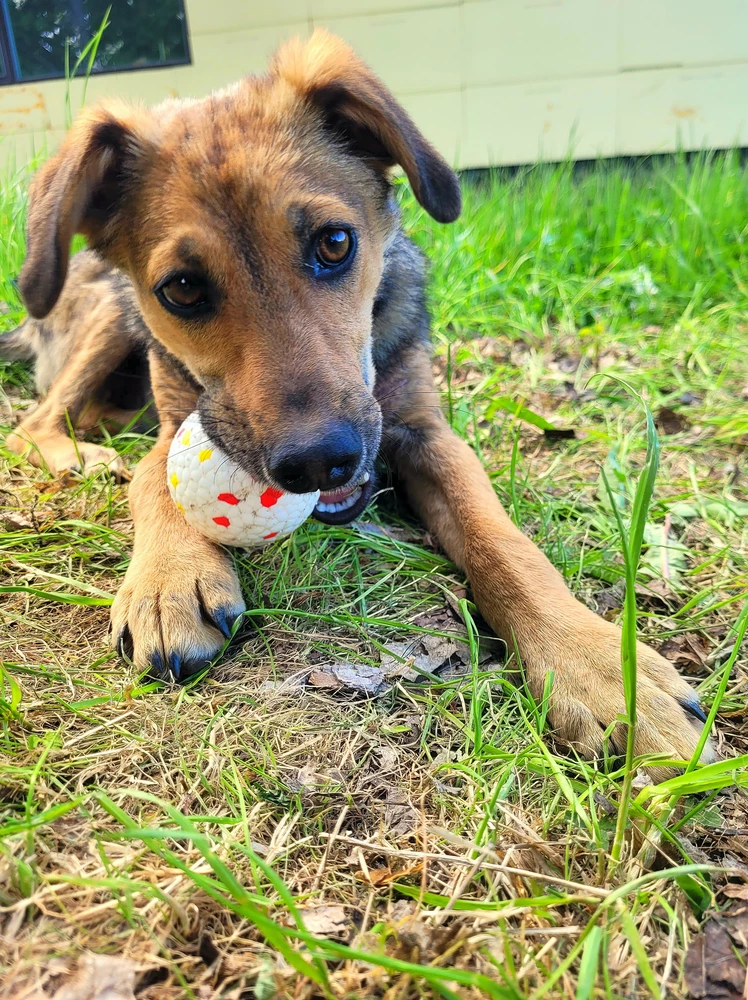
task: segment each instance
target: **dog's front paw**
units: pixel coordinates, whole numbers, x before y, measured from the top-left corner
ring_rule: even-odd
[[[81,472],[87,476],[99,473],[107,473],[118,480],[125,480],[131,477],[122,459],[115,449],[89,442],[78,442],[75,446],[71,441],[68,453],[55,456],[55,473],[60,473],[67,470]]]
[[[51,474],[57,476],[69,471],[82,473],[87,476],[106,472],[118,480],[130,479],[129,473],[122,459],[115,449],[89,442],[75,441],[61,434],[47,435],[39,435],[34,439],[24,434],[14,432],[6,437],[6,447],[15,453],[23,455],[34,466],[48,469]]]
[[[542,696],[547,673],[553,671],[548,719],[557,736],[586,758],[600,757],[603,751],[604,733],[609,730],[609,752],[616,755],[625,754],[627,726],[618,719],[626,714],[621,658],[621,631],[577,604],[574,612],[559,629],[538,629],[520,650],[533,696],[538,699]],[[695,751],[705,718],[696,693],[666,659],[644,644],[637,643],[637,721],[635,735],[636,755],[663,755],[676,760],[689,760]],[[650,773],[658,781],[675,773],[669,768],[649,767]],[[707,741],[701,759],[705,763],[714,759],[713,746]]]
[[[229,635],[233,624],[245,609],[237,577],[230,558],[224,551],[201,539],[172,552],[163,548],[147,550],[134,555],[112,608],[111,622],[113,642],[120,653],[130,658],[136,667],[159,679],[184,681],[205,667],[214,658]]]

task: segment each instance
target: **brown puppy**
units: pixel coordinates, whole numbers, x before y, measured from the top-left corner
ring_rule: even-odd
[[[624,712],[619,630],[577,603],[552,565],[507,517],[475,455],[450,429],[440,411],[430,371],[421,261],[402,233],[386,174],[394,163],[402,166],[420,203],[439,221],[453,221],[461,210],[458,180],[388,92],[343,42],[319,31],[307,43],[293,42],[279,51],[267,76],[247,79],[202,101],[169,102],[149,112],[108,103],[82,113],[57,155],[42,168],[33,184],[21,288],[30,314],[54,328],[81,324],[47,400],[9,443],[26,451],[31,438],[50,467],[69,460],[64,411],[81,412],[89,398],[127,412],[138,407],[98,388],[147,347],[150,379],[162,427],[157,444],[136,469],[129,495],[136,529],[133,558],[112,610],[113,639],[141,666],[181,679],[211,659],[244,605],[229,554],[186,527],[169,496],[164,469],[169,443],[182,418],[198,405],[208,431],[227,452],[258,477],[291,491],[323,490],[318,518],[341,524],[360,514],[372,495],[375,457],[382,449],[415,507],[455,562],[465,569],[484,617],[520,656],[534,696],[541,697],[548,674],[553,673],[550,719],[559,734],[586,755],[599,752],[604,731]],[[693,691],[665,659],[641,645],[637,751],[690,757],[704,719]],[[75,290],[64,293],[70,240],[82,232],[94,249],[76,262]],[[98,283],[98,304],[75,311],[81,288]],[[104,265],[111,265],[93,283],[84,277]],[[622,748],[625,734],[614,725],[613,741]]]

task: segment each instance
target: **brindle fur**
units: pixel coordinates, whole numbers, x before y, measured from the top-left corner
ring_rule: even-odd
[[[387,178],[390,165],[401,164],[420,203],[439,221],[453,221],[461,208],[456,178],[384,87],[341,41],[319,31],[307,43],[291,42],[275,57],[268,76],[249,79],[201,101],[169,102],[149,112],[109,103],[83,112],[57,155],[41,169],[33,186],[21,288],[32,319],[13,342],[35,356],[47,398],[8,440],[9,447],[34,455],[55,470],[75,462],[63,425],[66,410],[78,418],[122,364],[145,345],[161,430],[155,447],[136,467],[129,494],[135,527],[134,555],[111,612],[114,642],[140,667],[182,678],[213,657],[244,605],[229,554],[187,527],[169,497],[164,467],[169,443],[182,418],[197,405],[215,440],[248,469],[266,478],[269,459],[285,442],[318,434],[332,415],[354,423],[365,443],[367,468],[380,447],[414,507],[454,561],[466,571],[484,618],[520,657],[534,696],[541,697],[550,671],[553,675],[549,718],[558,735],[586,755],[599,753],[604,729],[612,726],[614,745],[625,743],[618,717],[624,712],[619,630],[578,603],[547,559],[508,518],[474,453],[452,432],[442,414],[430,370],[422,260],[402,232]],[[689,758],[699,737],[701,713],[694,692],[666,660],[644,645],[639,647],[637,751]],[[313,283],[299,261],[307,234],[329,221],[355,226],[360,251],[350,274],[337,285]],[[215,317],[188,324],[164,311],[151,290],[166,273],[188,265],[209,276],[219,302]],[[77,256],[67,276],[70,239],[82,232],[95,251]],[[134,400],[118,399],[118,408],[130,412],[141,403]]]
[[[94,252],[87,251],[77,254],[71,263],[69,280],[53,310],[43,319],[28,318],[18,329],[0,338],[0,352],[4,357],[35,360],[36,388],[43,400],[5,441],[10,450],[26,455],[32,464],[45,465],[54,473],[81,467],[87,473],[102,465],[121,478],[128,474],[115,450],[88,442],[72,442],[68,430],[68,418],[81,433],[101,423],[122,426],[147,416],[151,394],[148,377],[147,334],[129,279]]]

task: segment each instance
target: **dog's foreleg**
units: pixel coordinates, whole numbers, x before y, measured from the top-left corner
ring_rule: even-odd
[[[75,428],[91,403],[97,389],[131,350],[131,343],[122,337],[117,325],[112,323],[111,304],[105,300],[93,311],[68,360],[53,382],[47,395],[6,439],[6,447],[13,452],[25,456],[32,465],[46,468],[55,475],[67,470],[77,470],[89,474],[101,466],[120,478],[125,475],[125,466],[115,449],[77,440],[70,436],[68,421]]]
[[[150,359],[151,380],[161,423],[158,439],[150,453],[137,465],[128,491],[135,532],[132,560],[112,608],[112,635],[115,645],[141,669],[149,669],[155,676],[183,680],[206,665],[219,651],[234,622],[245,608],[231,556],[191,527],[175,505],[168,490],[166,468],[169,447],[182,419],[196,407],[197,393],[154,354]]]
[[[382,399],[389,457],[405,487],[410,502],[456,564],[466,571],[479,609],[495,631],[519,657],[535,699],[541,699],[549,672],[552,676],[549,718],[558,735],[587,757],[601,751],[604,730],[613,725],[613,746],[620,750],[625,744],[625,730],[617,721],[625,712],[619,630],[578,602],[568,590],[560,573],[508,517],[476,455],[449,427],[441,411],[427,355],[417,350],[407,361],[401,389]],[[697,744],[703,718],[695,692],[663,657],[639,643],[637,753],[660,753],[688,760]]]

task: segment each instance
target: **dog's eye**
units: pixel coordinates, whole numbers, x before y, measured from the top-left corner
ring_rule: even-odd
[[[347,261],[351,254],[353,247],[353,235],[348,229],[331,226],[323,229],[317,236],[315,250],[317,262],[325,268],[337,267]]]
[[[188,274],[177,274],[168,279],[155,289],[157,296],[166,309],[178,315],[189,316],[204,312],[210,308],[210,301],[205,281],[197,276]]]

